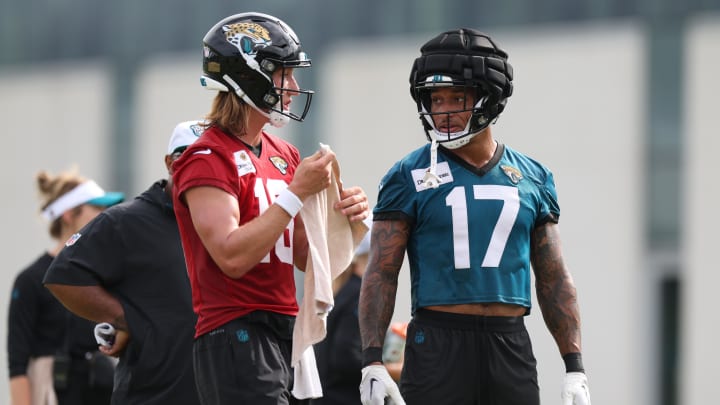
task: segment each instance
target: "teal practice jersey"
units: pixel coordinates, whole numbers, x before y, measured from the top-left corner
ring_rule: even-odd
[[[441,182],[438,188],[428,188],[422,180],[430,165],[430,143],[412,152],[396,163],[383,178],[379,187],[378,202],[374,209],[374,220],[401,219],[409,220],[411,232],[408,241],[407,251],[411,273],[412,313],[419,308],[434,305],[499,302],[531,307],[530,240],[531,232],[537,225],[559,220],[559,207],[552,173],[540,163],[500,143],[495,154],[485,167],[479,169],[469,165],[443,147],[438,148],[436,173]]]

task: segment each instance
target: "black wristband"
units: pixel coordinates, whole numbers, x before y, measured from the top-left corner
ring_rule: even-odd
[[[380,347],[370,347],[362,350],[362,368],[376,362],[382,362],[382,355],[383,349]]]
[[[585,371],[583,366],[581,353],[569,353],[563,356],[563,358],[566,368],[566,372],[584,372]]]

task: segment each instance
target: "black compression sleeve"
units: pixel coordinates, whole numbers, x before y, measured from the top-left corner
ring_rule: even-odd
[[[369,365],[375,362],[382,362],[382,347],[370,347],[362,350],[362,366],[364,367]]]
[[[583,366],[582,357],[581,353],[569,353],[563,356],[563,358],[566,368],[566,372],[584,372],[585,371]]]

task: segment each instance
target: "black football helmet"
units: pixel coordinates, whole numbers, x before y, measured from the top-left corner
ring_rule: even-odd
[[[435,139],[439,144],[451,149],[455,149],[468,143],[470,139],[491,124],[503,110],[513,90],[513,71],[506,52],[500,49],[489,36],[476,30],[463,28],[445,32],[431,39],[421,47],[421,56],[414,61],[409,79],[411,96],[416,101],[419,114],[429,140]],[[475,104],[459,111],[438,113],[447,114],[465,111],[473,111],[464,131],[452,133],[437,130],[433,121],[433,115],[430,104],[431,90],[442,86],[463,88],[475,100]]]
[[[308,113],[314,91],[302,89],[289,89],[275,86],[272,76],[278,69],[311,67],[311,61],[302,48],[299,40],[292,28],[278,18],[262,13],[250,12],[230,16],[215,24],[207,33],[203,39],[203,73],[201,83],[206,89],[222,91],[233,91],[244,101],[268,118],[271,124],[278,127],[286,124],[290,118],[297,121],[303,121]],[[283,97],[288,97],[287,92],[305,95],[305,102],[300,115],[283,108]]]

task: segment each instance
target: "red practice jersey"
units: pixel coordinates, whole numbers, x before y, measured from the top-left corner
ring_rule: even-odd
[[[287,315],[296,315],[298,310],[295,294],[293,255],[293,242],[294,222],[290,221],[288,226],[271,251],[251,270],[240,278],[234,279],[226,276],[215,263],[202,243],[193,225],[188,208],[182,198],[183,193],[193,187],[203,186],[218,187],[237,199],[240,215],[239,225],[249,222],[264,212],[274,201],[277,196],[290,182],[300,159],[298,150],[290,144],[263,131],[261,155],[256,157],[244,143],[214,127],[210,127],[198,140],[192,144],[174,164],[174,184],[173,200],[192,289],[193,307],[198,316],[195,337],[202,335],[236,318],[257,310],[265,310]]]

